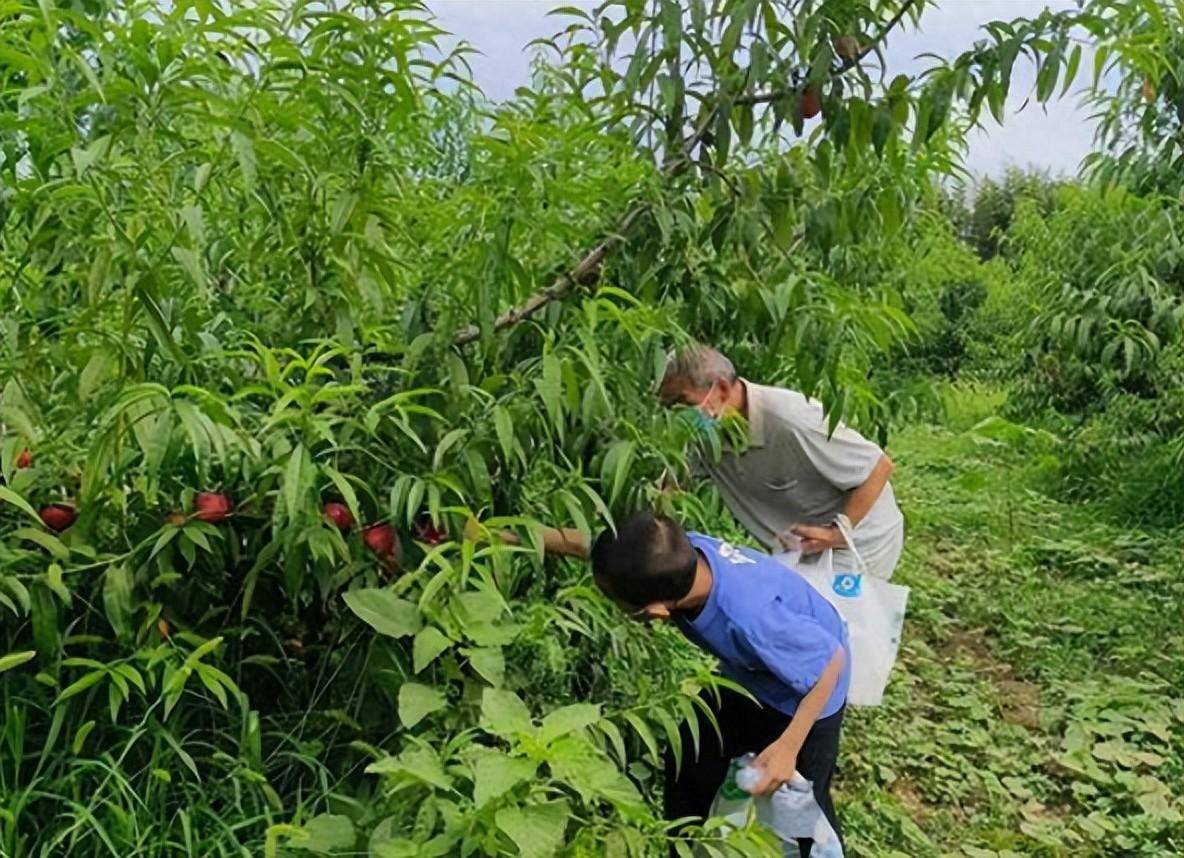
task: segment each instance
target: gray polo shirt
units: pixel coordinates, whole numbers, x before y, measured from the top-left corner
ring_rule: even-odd
[[[771,552],[781,551],[775,537],[796,523],[828,525],[841,513],[849,491],[864,483],[883,454],[882,449],[842,423],[828,439],[827,419],[820,403],[792,390],[758,385],[745,381],[748,406],[749,449],[739,454],[725,449],[718,463],[708,455],[699,456],[695,469],[709,475],[736,519]],[[853,530],[855,546],[873,576],[890,578],[903,545],[903,519],[890,482],[861,522]],[[834,552],[835,570],[854,570],[854,560],[846,549]],[[820,560],[820,555],[805,561]]]

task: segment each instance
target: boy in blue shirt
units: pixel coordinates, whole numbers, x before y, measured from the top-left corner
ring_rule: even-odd
[[[706,698],[716,713],[723,746],[701,712],[698,756],[684,724],[683,759],[678,767],[668,751],[666,767],[665,808],[667,819],[706,818],[732,759],[752,751],[764,776],[755,792],[770,793],[798,772],[813,784],[814,795],[835,832],[841,834],[830,793],[849,679],[847,631],[836,610],[801,577],[769,556],[696,533],[686,533],[672,519],[646,512],[634,515],[613,531],[602,532],[590,551],[596,585],[631,615],[674,622],[691,641],[719,659],[722,672],[749,691],[758,702],[725,690],[717,707],[713,696]],[[809,856],[812,840],[799,840],[802,856]]]

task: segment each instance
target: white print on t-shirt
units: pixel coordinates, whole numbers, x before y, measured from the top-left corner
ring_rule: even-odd
[[[718,552],[720,556],[733,564],[754,564],[756,561],[752,558],[744,554],[736,547],[726,542],[722,542],[719,546]]]

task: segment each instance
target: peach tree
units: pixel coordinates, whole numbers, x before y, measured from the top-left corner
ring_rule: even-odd
[[[357,852],[379,855],[643,855],[697,844],[713,855],[750,855],[770,846],[764,835],[705,826],[674,833],[658,808],[662,750],[723,680],[671,636],[622,624],[579,566],[543,560],[537,521],[592,530],[639,503],[666,503],[696,526],[726,526],[709,494],[660,494],[657,475],[680,470],[689,425],[656,409],[652,394],[667,349],[693,336],[719,343],[756,375],[822,396],[833,414],[882,431],[906,403],[869,385],[868,369],[911,329],[899,295],[915,217],[932,209],[932,181],[955,170],[964,129],[988,109],[1000,116],[1017,57],[1036,59],[1040,100],[1077,74],[1076,28],[1105,18],[1089,8],[990,26],[982,42],[912,77],[884,68],[883,43],[933,5],[923,0],[627,0],[558,11],[556,37],[541,44],[532,83],[503,104],[486,101],[470,76],[465,57],[418,2],[13,0],[0,9],[0,594],[4,742],[0,743],[0,850],[7,854],[205,855]],[[518,529],[524,547],[494,544],[490,530]]]

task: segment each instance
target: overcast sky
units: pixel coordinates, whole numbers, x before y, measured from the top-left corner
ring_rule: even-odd
[[[978,174],[996,174],[1009,165],[1047,169],[1055,173],[1075,173],[1081,159],[1090,149],[1093,128],[1072,89],[1066,97],[1043,108],[1030,105],[1016,114],[1031,89],[1035,73],[1018,61],[1006,120],[1002,128],[988,118],[989,126],[971,136],[967,166]],[[442,27],[473,45],[481,54],[470,59],[478,83],[490,98],[503,99],[529,80],[529,65],[533,50],[525,47],[533,38],[552,36],[565,19],[547,16],[547,10],[564,4],[592,8],[593,0],[427,0]],[[1063,8],[1073,5],[1069,0],[938,0],[938,7],[925,12],[920,30],[900,29],[889,38],[885,51],[891,71],[911,71],[926,64],[915,59],[921,53],[932,53],[948,56],[961,52],[982,35],[978,28],[986,21],[1036,15],[1043,7]],[[1088,53],[1083,59],[1079,81],[1092,66]]]

